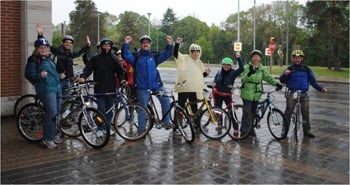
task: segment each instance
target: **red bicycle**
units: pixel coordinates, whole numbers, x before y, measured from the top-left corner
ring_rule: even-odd
[[[229,93],[221,92],[211,85],[207,85],[207,87],[212,89],[211,93],[209,96],[210,101],[214,107],[216,105],[215,101],[215,97],[217,96],[226,97],[231,97],[231,101],[225,105],[224,109],[229,113],[229,118],[230,118],[232,122],[233,132],[228,133],[230,137],[234,140],[240,140],[244,139],[248,136],[250,131],[253,127],[253,117],[251,112],[242,105],[236,105],[234,101],[233,94],[233,86],[229,88],[231,88],[231,92]]]

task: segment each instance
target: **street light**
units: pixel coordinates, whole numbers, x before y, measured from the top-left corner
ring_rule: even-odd
[[[98,21],[97,26],[97,38],[99,43],[100,39],[100,15],[98,12],[97,17],[97,23]]]
[[[151,28],[150,19],[151,13],[147,13],[148,15],[148,24],[149,22],[148,29],[148,34],[150,37],[150,26]]]

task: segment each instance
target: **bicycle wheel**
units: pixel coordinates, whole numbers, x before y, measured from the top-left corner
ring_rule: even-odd
[[[18,116],[18,114],[21,108],[25,105],[31,103],[37,103],[39,100],[35,94],[27,94],[22,96],[18,99],[17,100],[14,105],[14,115],[17,116]]]
[[[229,132],[229,136],[234,140],[241,140],[247,138],[251,130],[252,128],[253,130],[253,117],[251,111],[246,108],[242,105],[234,105],[232,110],[232,116],[233,116],[231,121],[232,121],[233,132]],[[244,121],[243,119],[243,115],[245,115]]]
[[[177,130],[178,128],[180,132],[183,137],[187,143],[191,143],[194,141],[195,137],[193,125],[190,118],[185,111],[181,107],[177,106],[175,107],[174,120],[174,124],[177,125]]]
[[[216,140],[220,139],[226,136],[229,132],[231,125],[231,121],[227,112],[221,108],[217,107],[212,107],[211,110],[205,109],[202,113],[199,120],[199,128],[202,134],[206,136],[208,138]],[[212,115],[214,117],[211,117],[211,113]]]
[[[275,139],[280,140],[286,138],[288,132],[287,131],[287,130],[284,119],[284,115],[281,110],[280,110],[276,108],[272,108],[269,112],[267,116],[267,122],[268,128],[271,134]]]
[[[82,103],[78,101],[65,101],[61,106],[61,118],[59,124],[60,129],[64,135],[66,135],[72,137],[77,137],[81,135],[79,128],[79,117],[81,113],[82,109]]]
[[[144,137],[145,137],[152,127],[152,124],[151,119],[149,113],[147,109],[138,104],[128,104],[125,106],[120,108],[116,111],[115,116],[113,121],[115,130],[119,135],[121,137],[126,140],[133,141],[138,140]],[[139,115],[142,114],[145,116],[145,122],[142,126],[139,122]]]
[[[82,111],[79,118],[79,128],[82,136],[85,142],[90,146],[94,148],[101,148],[108,144],[110,136],[110,129],[103,114],[96,109],[91,107],[87,107],[85,112],[83,109]]]
[[[35,103],[30,103],[21,108],[19,112],[18,111],[17,122],[17,127],[21,135],[26,139],[30,141],[41,141],[43,137],[43,128],[45,112],[42,106]]]

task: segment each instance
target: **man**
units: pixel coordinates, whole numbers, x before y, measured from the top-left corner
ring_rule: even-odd
[[[156,91],[166,91],[161,80],[159,72],[156,67],[161,63],[167,60],[172,54],[173,47],[172,43],[173,41],[171,36],[166,37],[168,45],[167,45],[165,50],[154,56],[152,54],[151,49],[151,45],[152,41],[151,37],[147,35],[142,35],[139,40],[141,47],[140,51],[138,51],[134,56],[129,50],[129,44],[132,40],[132,36],[126,36],[124,44],[122,46],[122,56],[128,63],[132,64],[136,74],[136,80],[135,78],[137,95],[140,106],[147,107],[150,98],[150,94],[149,90]],[[170,101],[168,97],[158,97],[159,101],[160,100],[163,116],[170,107]],[[142,114],[138,115],[139,123],[139,128],[138,132],[140,133],[144,132],[146,124],[146,115]],[[169,115],[164,118],[163,126],[167,129],[171,129],[170,117]]]
[[[116,92],[116,85],[115,80],[117,77],[122,80],[124,80],[125,73],[124,70],[118,61],[113,53],[111,53],[113,42],[109,38],[105,38],[101,40],[100,45],[101,49],[101,53],[98,54],[91,57],[91,59],[87,62],[79,81],[83,83],[93,72],[93,80],[97,83],[94,87],[94,92],[98,94],[111,93]],[[114,95],[97,95],[97,105],[100,112],[105,114],[108,109],[112,107],[115,97]],[[110,127],[113,116],[113,111],[104,116],[106,116],[107,122]],[[97,136],[102,136],[103,132],[97,132]],[[116,133],[111,129],[111,135],[114,135]]]
[[[289,128],[291,117],[297,100],[293,98],[293,94],[298,90],[301,90],[301,95],[300,99],[302,112],[304,137],[315,138],[314,134],[310,132],[311,128],[310,126],[309,109],[309,95],[308,97],[309,84],[319,91],[323,93],[327,93],[327,89],[321,86],[317,83],[314,75],[311,69],[303,63],[304,55],[303,50],[296,50],[292,52],[292,58],[293,64],[283,71],[279,79],[281,83],[286,83],[288,90],[286,96],[286,104],[287,102],[285,113],[286,123],[288,128]]]

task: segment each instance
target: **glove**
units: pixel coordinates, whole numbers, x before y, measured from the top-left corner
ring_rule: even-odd
[[[252,65],[250,65],[248,74],[247,75],[248,77],[255,73],[257,71],[254,70]]]
[[[276,85],[276,91],[278,91],[282,89],[283,88],[282,84],[278,83]]]

